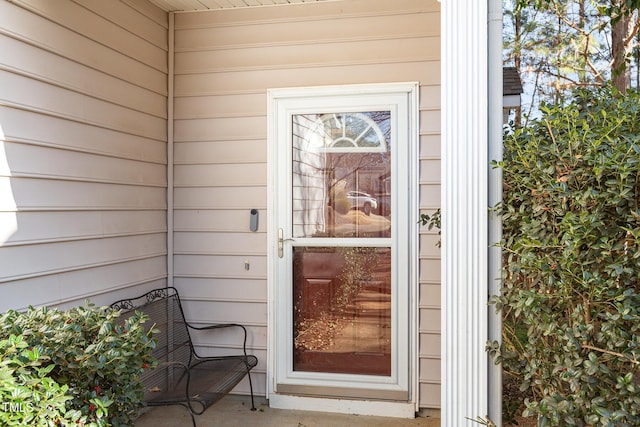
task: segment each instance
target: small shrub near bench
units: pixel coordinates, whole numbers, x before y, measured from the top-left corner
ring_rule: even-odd
[[[88,304],[65,311],[45,308],[30,308],[25,312],[9,311],[0,317],[0,400],[5,407],[0,407],[0,423],[7,426],[118,426],[132,426],[142,404],[143,389],[138,379],[143,372],[154,365],[151,353],[155,345],[150,326],[145,324],[147,317],[141,313],[135,313],[120,323],[119,312],[106,308],[97,308]]]
[[[79,411],[67,410],[66,403],[72,398],[67,394],[68,386],[62,386],[48,376],[54,365],[50,363],[50,359],[42,354],[36,349],[30,348],[21,336],[11,335],[8,339],[0,340],[0,425],[7,426],[46,426],[48,420],[64,426],[75,425],[78,420],[85,421]]]

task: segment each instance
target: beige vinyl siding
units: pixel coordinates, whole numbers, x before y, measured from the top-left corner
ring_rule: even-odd
[[[16,0],[0,2],[0,296],[0,312],[10,308],[21,309],[29,305],[55,305],[64,307],[81,304],[86,297],[98,304],[107,304],[123,296],[133,296],[152,288],[167,285],[166,249],[167,85],[167,14],[141,0],[104,1],[100,0]]]
[[[187,316],[194,322],[237,320],[249,325],[251,336],[249,345],[260,361],[256,371],[255,390],[262,395],[265,391],[267,334],[267,106],[266,93],[269,88],[414,81],[420,81],[420,208],[425,213],[439,207],[439,141],[440,75],[439,6],[437,0],[346,0],[341,1],[177,14],[175,38],[175,266],[175,283],[185,296]],[[420,407],[439,408],[440,363],[439,250],[434,246],[438,233],[421,230],[420,279],[420,349]],[[210,354],[228,351],[227,342],[200,335],[197,341],[203,352]],[[257,233],[249,232],[249,211],[252,207],[260,211],[260,227]],[[247,384],[241,384],[237,392],[248,393]]]
[[[440,346],[441,332],[440,291],[441,279],[440,260],[441,254],[438,245],[440,238],[436,229],[428,230],[428,227],[420,227],[419,299],[419,390],[420,408],[440,408]],[[440,89],[439,85],[421,86],[420,97],[420,133],[421,143],[419,149],[420,212],[430,214],[440,207]]]

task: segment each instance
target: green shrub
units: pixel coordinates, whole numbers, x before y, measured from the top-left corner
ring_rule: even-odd
[[[0,340],[0,421],[2,426],[76,426],[78,421],[85,423],[86,418],[82,417],[79,411],[66,410],[66,403],[72,398],[66,394],[68,387],[60,385],[48,376],[54,365],[50,363],[50,359],[40,353],[37,349],[29,348],[21,336],[11,335],[8,339]]]
[[[153,363],[151,352],[155,344],[150,330],[146,330],[143,325],[147,318],[141,313],[137,313],[120,324],[119,313],[113,310],[86,305],[65,311],[43,308],[31,308],[25,313],[9,311],[0,317],[0,339],[7,339],[12,335],[21,336],[30,349],[46,359],[47,377],[64,387],[69,400],[65,403],[68,409],[78,411],[84,418],[81,422],[87,425],[104,426],[132,426],[140,408],[144,390],[137,377]]]
[[[504,316],[504,343],[501,349],[493,348],[506,373],[519,378],[522,390],[529,390],[533,397],[526,401],[525,415],[537,415],[540,425],[594,425],[623,426],[640,425],[640,256],[640,98],[636,92],[622,97],[605,88],[594,91],[578,91],[569,106],[544,106],[542,118],[506,137],[504,162],[499,163],[504,175],[503,219],[504,235],[503,246],[505,273],[502,296],[493,300]]]

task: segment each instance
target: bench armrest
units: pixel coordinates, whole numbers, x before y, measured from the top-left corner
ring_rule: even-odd
[[[209,330],[225,328],[230,327],[240,327],[243,331],[243,351],[245,356],[247,356],[246,346],[247,338],[247,331],[244,325],[234,323],[224,324],[216,324],[199,327],[186,323],[189,328],[191,329],[203,331],[204,330]]]

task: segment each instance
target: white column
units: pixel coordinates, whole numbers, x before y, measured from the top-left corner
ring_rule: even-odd
[[[488,284],[488,181],[487,177],[488,163],[488,24],[487,1],[443,0],[441,4],[442,40],[442,233],[442,410],[442,426],[478,426],[470,420],[488,415],[487,385],[488,381],[488,358],[485,347],[488,336],[487,306]]]

